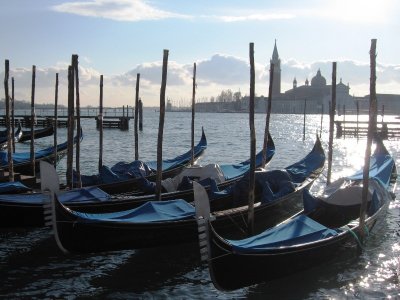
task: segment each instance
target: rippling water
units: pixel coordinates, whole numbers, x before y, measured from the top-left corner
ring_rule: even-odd
[[[0,232],[0,298],[65,298],[69,299],[94,297],[111,299],[196,298],[200,299],[216,297],[220,299],[245,298],[256,299],[318,299],[322,298],[339,299],[350,298],[367,299],[400,298],[399,272],[400,244],[400,201],[396,199],[391,204],[386,218],[378,230],[374,231],[362,254],[357,257],[339,255],[322,266],[276,281],[257,285],[228,293],[219,292],[213,286],[206,268],[200,264],[197,245],[186,245],[153,249],[110,252],[86,255],[63,255],[57,247],[48,229],[22,229],[18,231]],[[205,130],[209,146],[200,163],[233,163],[247,159],[249,151],[249,130],[247,114],[220,114],[198,113],[196,117],[195,141],[200,138],[202,125]],[[306,135],[303,142],[303,115],[272,115],[270,130],[276,144],[276,154],[268,168],[281,168],[293,163],[309,152],[314,143],[316,132],[320,130],[321,116],[307,116]],[[165,117],[163,158],[171,158],[188,150],[190,146],[190,135],[191,113],[169,113]],[[333,179],[349,174],[363,165],[365,140],[347,139],[334,139]],[[131,161],[134,157],[133,120],[128,133],[113,129],[104,131],[104,162],[109,166],[121,160]],[[81,145],[81,172],[86,175],[96,172],[98,157],[98,136],[94,120],[83,120],[84,139]],[[139,135],[140,160],[156,160],[158,113],[153,110],[145,110],[143,131]],[[261,148],[266,117],[258,113],[255,118],[257,134],[257,149]],[[385,141],[386,146],[399,165],[400,141]],[[322,140],[326,150],[328,138],[328,117],[323,117]],[[37,149],[50,145],[53,139],[47,138],[38,141]],[[314,192],[321,189],[326,182],[323,175],[313,187]],[[65,141],[66,129],[59,129],[59,142]],[[65,170],[65,158],[58,168],[61,177]],[[18,150],[29,149],[28,145],[18,145]],[[400,191],[396,190],[397,198],[400,199]]]

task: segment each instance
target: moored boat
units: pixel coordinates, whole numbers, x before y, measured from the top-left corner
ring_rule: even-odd
[[[303,191],[304,210],[274,227],[266,227],[254,235],[239,239],[226,237],[223,233],[219,232],[215,222],[207,212],[207,207],[203,209],[206,213],[199,213],[198,222],[200,232],[204,234],[205,239],[200,241],[204,260],[207,261],[211,278],[215,286],[221,290],[232,290],[262,282],[273,280],[329,261],[344,248],[347,253],[359,245],[361,232],[366,231],[370,232],[384,216],[393,194],[390,193],[393,178],[396,173],[394,160],[389,154],[381,141],[378,141],[376,149],[371,158],[369,174],[368,205],[367,215],[365,221],[365,229],[359,226],[360,207],[362,199],[362,171],[356,173],[352,176],[342,178],[327,186],[323,193],[317,197],[312,196],[307,190]],[[207,206],[206,199],[200,199],[201,205]],[[255,215],[255,223],[260,220]]]
[[[2,131],[2,133],[0,136],[0,150],[4,150],[7,149],[8,138],[7,137],[7,129],[6,131]],[[18,123],[18,125],[17,129],[14,134],[14,136],[13,138],[15,142],[19,142],[21,138],[23,133],[22,130],[20,123]]]
[[[66,252],[92,252],[121,249],[144,248],[172,244],[193,242],[197,241],[197,229],[194,205],[180,199],[159,202],[155,201],[150,201],[137,208],[109,213],[89,213],[79,212],[67,207],[56,198],[63,199],[67,194],[58,196],[52,191],[52,209],[48,210],[46,214],[50,212],[56,240],[60,248]],[[287,210],[298,209],[293,203],[299,201],[299,196],[316,178],[322,172],[325,156],[320,143],[318,139],[316,145],[307,157],[281,171],[285,176],[286,185],[281,186],[282,190],[274,190],[257,198],[257,204],[254,211],[258,216],[262,217],[268,222],[275,223],[278,218],[277,213],[282,213],[281,217],[285,215]],[[220,229],[230,231],[240,223],[248,209],[247,205],[234,207],[232,203],[228,209],[213,212]],[[48,189],[58,186],[58,183],[47,182],[56,176],[50,176],[42,180],[43,188]],[[272,171],[260,171],[260,179],[267,187],[268,177],[264,174]],[[46,174],[51,172],[46,166]]]
[[[34,130],[34,138],[35,140],[41,138],[51,136],[54,134],[54,127],[52,126],[48,126],[48,127],[37,129]],[[29,130],[24,130],[23,129],[21,139],[20,137],[19,142],[31,141],[31,131]]]
[[[58,162],[61,158],[65,156],[67,151],[68,142],[66,142],[56,145],[57,154],[55,158],[54,151],[54,146],[35,151],[34,155],[35,157],[35,165],[38,170],[40,161],[45,161],[53,163],[54,161]],[[17,152],[13,153],[13,157],[14,171],[18,172],[22,174],[30,174],[32,169],[30,158],[30,152]],[[5,151],[0,151],[0,169],[8,170],[8,153]],[[72,143],[76,144],[78,139],[76,135]],[[81,139],[83,138],[82,129],[81,130]]]
[[[49,202],[49,196],[45,194],[36,192],[32,192],[26,187],[19,185],[16,188],[13,183],[12,187],[3,187],[4,192],[0,192],[0,227],[40,227],[44,225],[43,214],[43,204]],[[68,198],[61,198],[62,202],[68,207],[74,210],[84,212],[111,212],[132,209],[154,199],[154,194],[141,196],[131,195],[110,195],[102,190],[98,187],[87,187],[79,192],[69,193],[75,195]],[[229,171],[225,177],[225,181],[219,184],[217,188],[222,189],[228,186],[245,174],[248,170],[248,161],[231,165],[222,165],[221,168]],[[186,201],[193,201],[193,189],[191,188],[162,194],[162,200],[182,199]],[[270,160],[275,152],[275,147],[272,139],[270,139],[267,159]],[[218,203],[224,202],[220,195]]]

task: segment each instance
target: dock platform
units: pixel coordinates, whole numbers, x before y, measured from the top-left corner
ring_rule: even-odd
[[[355,138],[366,137],[368,132],[368,121],[335,121],[336,127],[336,138],[357,137]],[[384,139],[400,139],[400,122],[377,122],[377,133]]]

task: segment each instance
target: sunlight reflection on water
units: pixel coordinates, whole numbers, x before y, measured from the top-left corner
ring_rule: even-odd
[[[221,299],[242,298],[322,298],[379,298],[400,297],[397,269],[400,252],[399,240],[400,234],[400,201],[396,200],[391,203],[386,221],[381,230],[372,236],[362,255],[335,260],[330,264],[276,282],[261,284],[229,293],[218,292],[213,286],[207,269],[198,263],[197,246],[161,251],[124,251],[87,255],[63,256],[51,240],[43,242],[43,238],[49,234],[46,230],[40,229],[22,233],[0,234],[0,260],[1,278],[0,297],[15,298],[60,298],[91,297],[120,299],[133,298],[205,298],[217,297]],[[198,113],[195,120],[195,141],[199,140],[203,125],[208,141],[208,147],[200,163],[236,163],[247,159],[250,145],[248,121],[248,114],[224,114]],[[303,115],[272,115],[270,130],[276,146],[276,154],[268,168],[282,168],[304,157],[310,150],[320,129],[320,116],[307,116],[306,137],[303,143]],[[163,158],[171,158],[190,149],[190,113],[166,113],[163,146]],[[346,137],[346,139],[334,139],[333,180],[352,173],[364,164],[365,140]],[[104,163],[110,166],[121,160],[132,161],[134,156],[133,120],[130,131],[104,130]],[[98,156],[98,134],[94,120],[83,120],[84,138],[81,147],[81,169],[83,174],[96,173]],[[153,110],[145,110],[144,129],[139,135],[140,160],[156,160],[158,114]],[[257,149],[261,149],[266,116],[258,113],[255,118],[257,141]],[[400,162],[399,141],[384,141],[399,165]],[[328,118],[324,116],[324,121],[321,139],[327,154],[328,128]],[[326,169],[314,186],[313,191],[320,191],[326,183]],[[38,141],[37,149],[52,145],[52,138],[46,138]],[[66,129],[59,129],[59,142],[66,139]],[[59,174],[65,172],[65,158],[58,167]],[[29,144],[17,146],[29,152]],[[400,195],[399,186],[395,194]]]

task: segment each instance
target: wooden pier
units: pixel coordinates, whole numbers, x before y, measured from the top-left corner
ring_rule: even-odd
[[[115,128],[123,130],[129,130],[129,120],[134,118],[132,116],[103,116],[103,128]],[[35,118],[35,127],[46,127],[53,126],[55,116],[51,115],[40,116]],[[23,115],[14,115],[16,125],[19,121],[22,127],[30,128],[31,124],[31,116]],[[66,128],[68,125],[67,116],[58,115],[57,119],[57,127],[62,127]],[[98,124],[99,124],[98,116],[94,115],[81,115],[80,118],[89,119],[96,119],[96,128],[99,128]],[[0,116],[0,126],[6,127],[6,120],[5,116]]]
[[[366,137],[368,130],[368,121],[335,121],[336,127],[336,138],[357,137],[357,138],[362,137]],[[377,122],[377,133],[384,139],[400,139],[400,122]]]
[[[124,106],[119,108],[104,108],[103,115],[103,128],[116,128],[122,130],[129,130],[129,120],[134,118],[133,107]],[[54,121],[54,115],[55,113],[53,108],[37,108],[35,111],[36,118],[35,119],[35,127],[48,127],[53,125]],[[16,109],[14,115],[15,123],[20,122],[22,127],[30,128],[31,124],[31,111],[27,109]],[[98,117],[100,113],[99,108],[90,107],[80,108],[80,119],[94,119],[96,122],[96,128],[98,128]],[[57,127],[62,127],[66,128],[68,125],[68,110],[65,108],[58,108],[57,113]],[[6,126],[5,115],[5,110],[0,109],[0,126]]]

